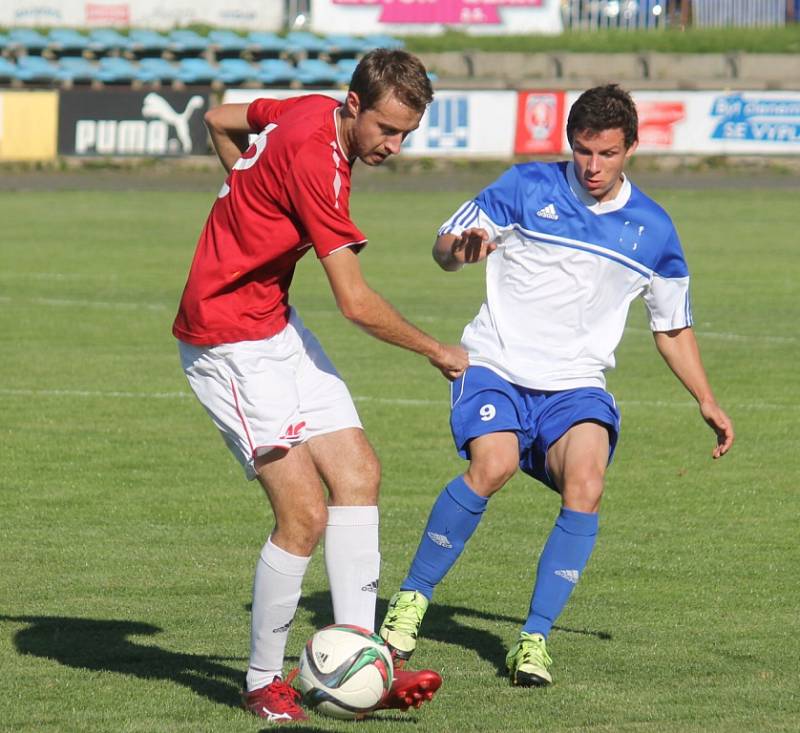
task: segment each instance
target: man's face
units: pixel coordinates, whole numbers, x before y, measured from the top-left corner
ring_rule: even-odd
[[[586,191],[600,203],[615,198],[622,184],[622,174],[625,164],[636,148],[636,142],[629,148],[625,147],[624,133],[619,127],[596,132],[583,130],[574,134],[572,145],[573,159],[578,179]]]
[[[346,103],[354,120],[348,153],[357,157],[365,163],[372,166],[379,165],[391,155],[397,155],[407,135],[418,127],[422,115],[401,102],[391,93],[386,95],[372,108],[365,110],[361,109],[358,96],[350,91]]]

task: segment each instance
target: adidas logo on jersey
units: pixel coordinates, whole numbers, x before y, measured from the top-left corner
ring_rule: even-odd
[[[551,203],[536,212],[536,215],[541,218],[544,218],[552,220],[558,220],[559,218],[556,210],[554,204]]]

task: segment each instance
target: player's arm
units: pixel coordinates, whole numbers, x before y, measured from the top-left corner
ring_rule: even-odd
[[[489,235],[485,229],[479,228],[468,228],[458,235],[447,233],[442,234],[437,237],[433,250],[433,258],[441,268],[447,271],[457,271],[465,264],[472,264],[483,260],[497,248],[497,244],[489,240]]]
[[[467,354],[462,347],[443,344],[411,324],[390,304],[367,284],[363,276],[357,255],[348,246],[321,259],[339,309],[344,316],[376,338],[423,355],[450,380],[457,378],[468,366]]]
[[[228,173],[241,155],[249,146],[248,137],[252,131],[247,116],[248,104],[223,104],[209,110],[204,116],[204,120],[209,132],[213,146],[222,164]]]
[[[716,432],[717,444],[712,453],[713,458],[719,458],[729,450],[734,441],[734,430],[732,422],[716,401],[703,366],[697,342],[692,327],[654,333],[655,344],[659,352],[675,375],[698,402],[703,419]]]

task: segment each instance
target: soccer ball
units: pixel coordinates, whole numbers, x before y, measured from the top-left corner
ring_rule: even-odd
[[[342,719],[353,719],[376,708],[393,683],[393,665],[390,653],[379,636],[361,627],[341,624],[328,626],[316,632],[307,642],[299,660],[299,686],[307,706],[325,715]]]

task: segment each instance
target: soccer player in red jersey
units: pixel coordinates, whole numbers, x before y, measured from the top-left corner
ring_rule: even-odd
[[[191,387],[250,478],[260,480],[274,513],[275,525],[260,554],[255,573],[252,610],[251,651],[244,695],[245,708],[274,722],[306,718],[295,690],[282,678],[285,644],[301,593],[301,583],[314,548],[323,536],[335,621],[373,629],[380,562],[377,501],[381,466],[364,433],[348,389],[316,339],[289,303],[289,289],[297,261],[312,248],[322,264],[341,313],[376,338],[423,355],[450,380],[459,376],[468,364],[463,348],[443,344],[412,325],[364,281],[357,256],[367,239],[349,217],[351,168],[356,159],[375,166],[399,152],[405,137],[417,127],[433,93],[422,62],[406,52],[379,49],[366,55],[355,70],[344,104],[321,94],[220,106],[207,112],[206,120],[216,152],[229,173],[201,233],[174,325],[183,367]],[[382,707],[409,708],[430,699],[442,680],[434,671],[400,672]],[[247,136],[258,133],[251,146]]]

